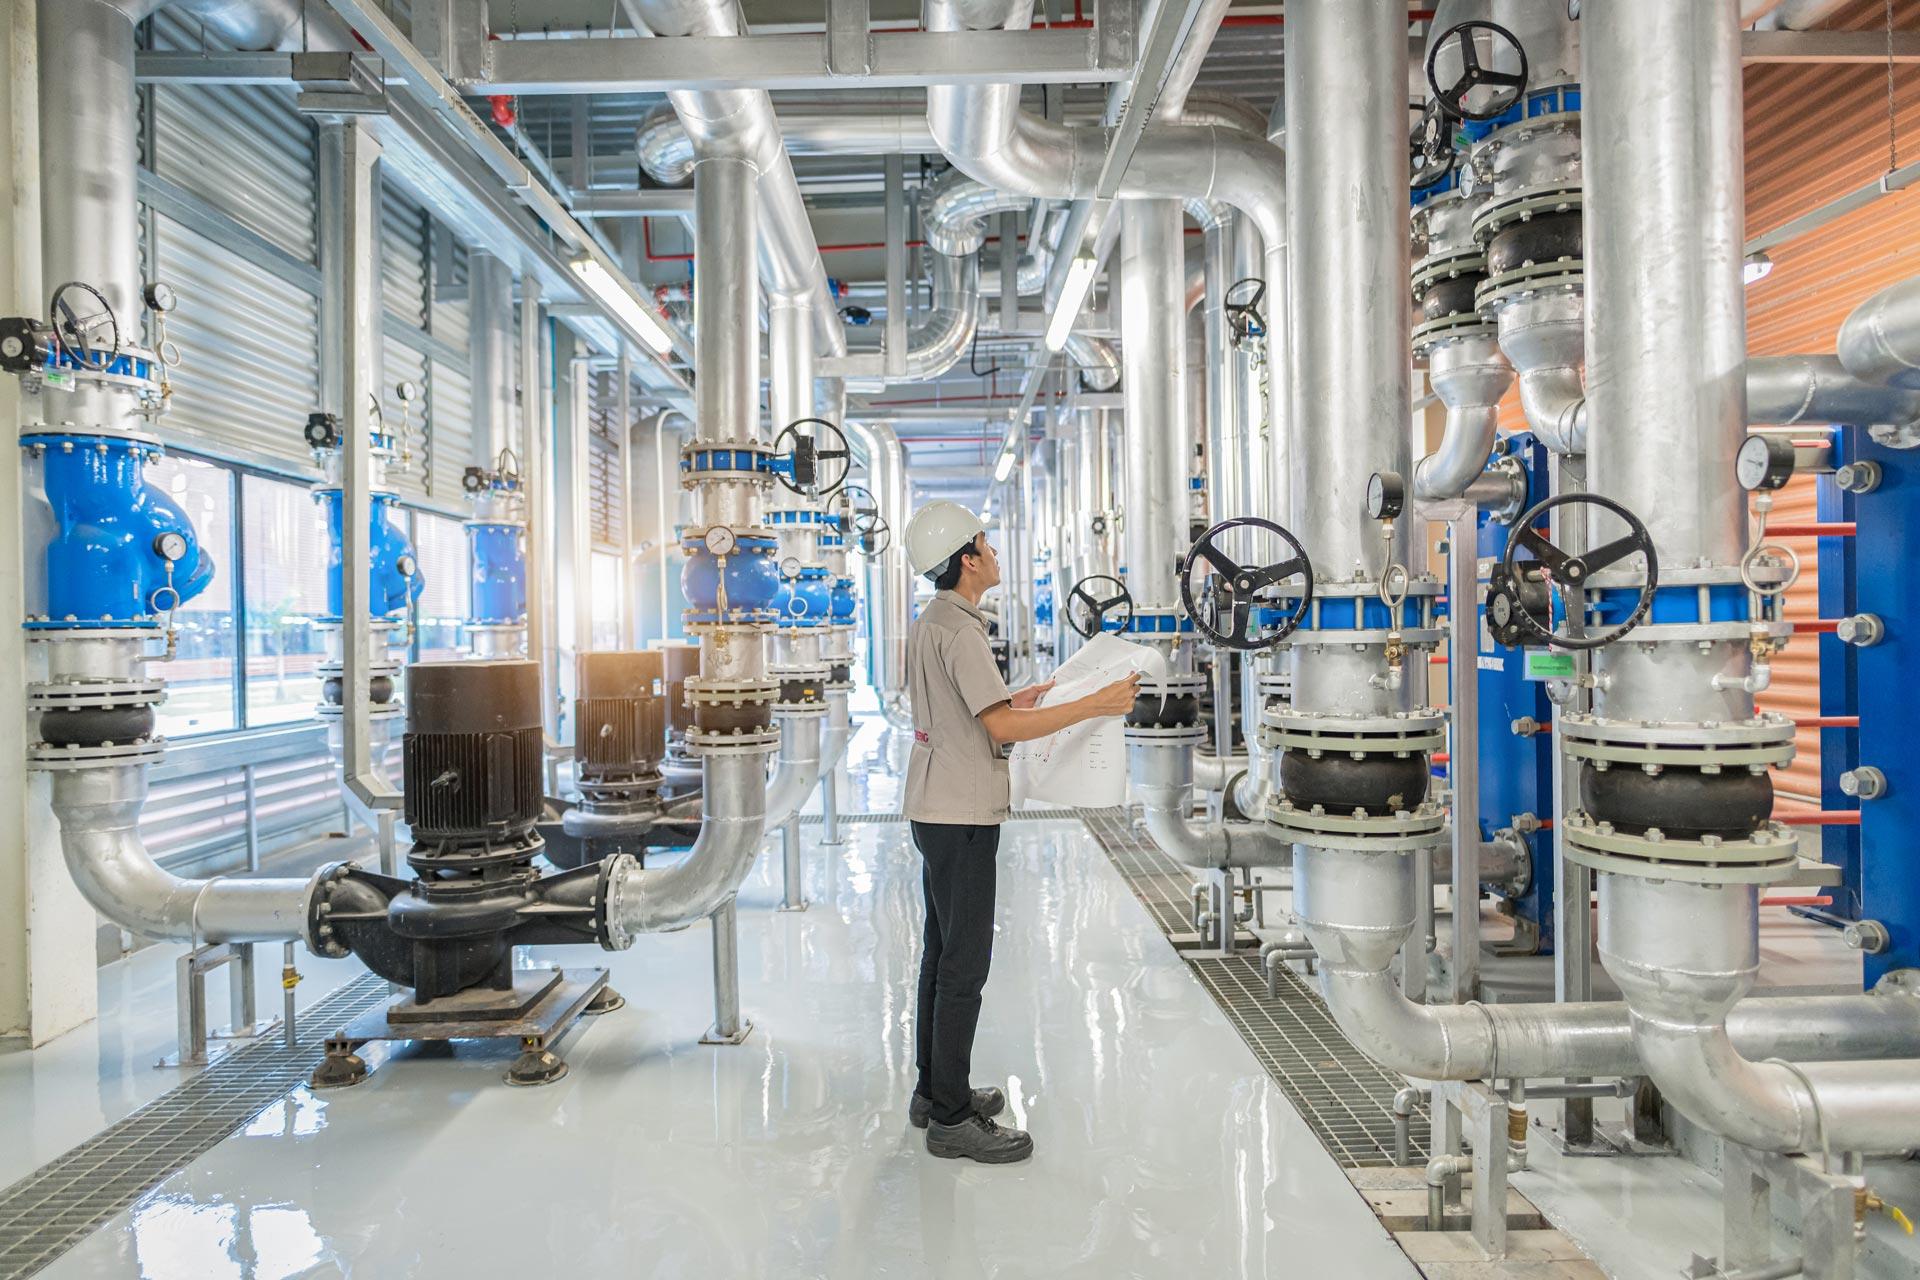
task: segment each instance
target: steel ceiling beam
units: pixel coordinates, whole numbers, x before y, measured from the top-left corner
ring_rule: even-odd
[[[518,95],[663,92],[671,90],[762,89],[909,88],[941,83],[1078,83],[1119,81],[1131,72],[1131,57],[1114,60],[1095,28],[1036,31],[928,32],[871,31],[867,35],[867,71],[836,71],[832,59],[841,46],[829,34],[790,34],[729,37],[689,36],[666,41],[634,36],[587,40],[503,40],[490,43],[479,75],[459,81],[463,92]]]
[[[1920,62],[1920,31],[1894,31],[1891,36],[1884,30],[1842,31],[1767,30],[1741,32],[1741,54],[1744,63],[1789,63],[1812,64],[1845,63],[1885,64],[1890,59],[1898,64]]]

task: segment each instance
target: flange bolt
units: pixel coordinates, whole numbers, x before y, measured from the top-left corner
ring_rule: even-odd
[[[1885,637],[1885,628],[1880,616],[1870,613],[1860,613],[1843,618],[1837,623],[1835,633],[1842,642],[1857,647],[1870,647],[1879,643]]]
[[[1890,943],[1888,931],[1882,923],[1876,920],[1861,920],[1846,924],[1842,931],[1842,939],[1848,947],[1869,954],[1878,954],[1886,950]]]
[[[1884,478],[1880,464],[1872,461],[1857,461],[1840,466],[1835,473],[1835,481],[1839,488],[1848,493],[1858,495],[1870,493],[1878,488]]]
[[[1863,801],[1877,799],[1886,793],[1888,784],[1883,772],[1874,766],[1861,766],[1842,773],[1838,780],[1840,789],[1844,795]]]

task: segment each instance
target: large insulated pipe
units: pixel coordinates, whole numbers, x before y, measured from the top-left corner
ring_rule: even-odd
[[[1290,467],[1293,526],[1322,581],[1377,579],[1383,569],[1380,530],[1365,514],[1365,490],[1376,471],[1405,475],[1410,471],[1408,241],[1405,230],[1407,121],[1405,9],[1390,0],[1301,0],[1288,14],[1287,51],[1289,230],[1300,277],[1292,293],[1293,375],[1288,381],[1294,453],[1313,465]],[[1333,645],[1294,650],[1295,711],[1386,714],[1404,710],[1415,681],[1397,694],[1371,679],[1382,667],[1378,649]],[[1407,563],[1408,523],[1403,521],[1393,544],[1394,560]]]
[[[1192,744],[1149,745],[1130,741],[1128,750],[1130,790],[1142,805],[1144,825],[1156,846],[1188,867],[1198,870],[1291,865],[1295,846],[1275,836],[1262,822],[1219,822],[1200,829],[1193,825],[1195,777]]]
[[[1920,390],[1866,381],[1850,373],[1838,356],[1791,355],[1748,358],[1746,369],[1747,422],[1751,424],[1835,423],[1905,425],[1920,420]]]
[[[1847,371],[1864,382],[1920,391],[1920,276],[1885,288],[1858,305],[1842,325],[1838,337],[1838,356]]]
[[[490,255],[476,253],[469,257],[469,295],[473,322],[471,343],[473,364],[472,372],[474,464],[490,468],[503,449],[518,448],[516,427],[515,364],[517,356],[513,333],[513,277],[510,265]]]
[[[854,418],[847,419],[846,428],[865,448],[869,461],[870,488],[890,531],[885,549],[870,562],[868,601],[869,639],[869,679],[884,707],[906,696],[906,641],[911,619],[912,585],[902,533],[911,514],[903,446],[891,425]]]
[[[821,351],[835,356],[846,353],[843,326],[828,289],[826,275],[789,156],[783,146],[778,121],[767,92],[757,90],[674,90],[667,95],[701,156],[731,155],[751,161],[760,185],[760,239],[750,252],[757,255],[768,296],[804,298],[809,308]],[[633,5],[654,35],[726,37],[744,34],[745,26],[737,0],[633,0]]]
[[[759,853],[765,828],[766,798],[763,761],[759,755],[708,755],[703,761],[703,794],[700,830],[690,854],[667,866],[643,866],[626,855],[610,860],[606,888],[606,915],[610,945],[617,950],[630,945],[635,934],[686,928],[730,903]]]
[[[1120,264],[1122,347],[1128,420],[1125,506],[1121,526],[1128,585],[1136,612],[1170,612],[1179,605],[1176,565],[1183,551],[1187,522],[1186,346],[1183,319],[1184,243],[1181,205],[1177,202],[1140,200],[1123,202]]]
[[[1674,7],[1657,0],[1615,0],[1593,8],[1584,24],[1591,125],[1587,138],[1594,487],[1640,513],[1665,564],[1724,568],[1739,563],[1747,538],[1746,497],[1729,478],[1747,426],[1743,264],[1743,149],[1739,36],[1734,0]],[[1688,1118],[1746,1146],[1773,1151],[1888,1151],[1920,1146],[1920,1102],[1913,1061],[1798,1068],[1747,1060],[1731,1039],[1727,1019],[1757,968],[1758,895],[1755,886],[1697,882],[1650,867],[1644,875],[1606,869],[1600,877],[1600,954],[1632,1010],[1635,1045],[1661,1092]],[[1713,679],[1739,663],[1737,640],[1705,644],[1620,644],[1599,651],[1596,714],[1611,721],[1721,725],[1752,720],[1753,697],[1740,682]],[[1653,442],[1639,426],[1648,420],[1674,424],[1679,434]]]
[[[1098,126],[1066,126],[1021,109],[1019,84],[939,84],[928,88],[928,121],[942,151],[963,171],[996,189],[1055,199],[1083,199],[1095,196],[1108,148],[1108,130]],[[1115,194],[1124,200],[1210,198],[1240,209],[1254,221],[1264,237],[1268,263],[1266,276],[1276,296],[1283,296],[1286,250],[1286,168],[1279,150],[1259,136],[1215,125],[1153,124],[1144,131]],[[923,27],[933,32],[1029,27],[1033,16],[1030,0],[924,0]]]
[[[890,91],[870,97],[824,102],[782,100],[777,109],[777,125],[788,156],[840,154],[878,155],[935,153],[938,149],[925,120],[923,95],[916,92]],[[678,186],[690,179],[695,155],[694,146],[672,107],[664,104],[643,116],[636,139],[640,165],[658,182]]]
[[[1588,91],[1584,140],[1592,419],[1589,479],[1591,490],[1625,504],[1647,524],[1662,566],[1738,566],[1747,540],[1747,497],[1734,480],[1734,458],[1747,433],[1740,57],[1732,0],[1675,6],[1652,0],[1613,0],[1583,17]],[[1710,646],[1619,644],[1598,651],[1596,665],[1609,674],[1595,711],[1612,719],[1727,724],[1753,717],[1752,693],[1713,687],[1738,641]],[[1596,546],[1618,526],[1595,527]],[[1647,422],[1668,423],[1673,430],[1649,433]]]

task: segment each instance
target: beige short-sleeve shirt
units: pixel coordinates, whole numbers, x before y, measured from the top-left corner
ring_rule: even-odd
[[[1007,821],[1009,810],[1009,772],[1004,754],[978,719],[979,713],[1012,698],[992,654],[985,615],[956,592],[941,591],[925,606],[909,631],[908,645],[908,686],[914,733],[906,784],[904,815],[911,821],[960,825],[996,825]]]

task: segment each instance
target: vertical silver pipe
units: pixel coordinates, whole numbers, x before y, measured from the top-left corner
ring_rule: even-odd
[[[346,414],[342,475],[342,654],[343,658],[342,729],[344,783],[356,798],[374,808],[398,808],[400,794],[375,765],[370,714],[371,668],[379,658],[369,612],[373,473],[369,414],[374,380],[378,302],[374,245],[378,215],[374,200],[374,168],[383,150],[357,118],[337,126],[345,178],[344,231],[346,258],[336,282],[346,298],[342,351],[343,398]]]
[[[1449,668],[1452,698],[1448,774],[1452,795],[1452,1000],[1459,1005],[1478,999],[1480,966],[1479,873],[1480,821],[1478,783],[1479,756],[1478,651],[1480,621],[1477,609],[1465,608],[1449,611]],[[1478,597],[1477,508],[1470,505],[1449,527],[1449,599],[1471,602]],[[1412,856],[1424,862],[1424,852]]]
[[[742,1017],[740,999],[737,916],[736,900],[730,893],[723,904],[711,913],[715,1020],[705,1039],[709,1043],[737,1044],[743,1040],[752,1028]]]
[[[507,262],[478,252],[469,258],[469,290],[472,337],[474,423],[472,464],[490,468],[503,449],[513,448],[518,456],[525,452],[518,443],[515,422],[512,272]]]
[[[43,6],[38,30],[43,289],[48,296],[66,282],[79,281],[98,289],[114,313],[124,346],[138,344],[144,307],[137,241],[137,117],[134,80],[135,34],[131,18],[104,0],[76,0],[69,4]],[[78,425],[118,427],[138,405],[132,393],[81,383],[61,399],[61,417]]]
[[[1746,436],[1742,86],[1735,0],[1676,5],[1654,0],[1612,0],[1593,7],[1583,21],[1589,109],[1583,134],[1585,151],[1591,488],[1633,509],[1651,532],[1663,570],[1738,564],[1746,539],[1746,496],[1732,480],[1734,456]],[[1599,713],[1628,720],[1731,721],[1752,716],[1752,696],[1736,688],[1716,692],[1711,679],[1731,661],[1730,646],[1621,645],[1600,651],[1596,663],[1611,681],[1597,699]],[[1589,535],[1605,541],[1621,533],[1613,517],[1599,516]]]
[[[1110,518],[1108,452],[1109,446],[1105,423],[1105,410],[1077,409],[1076,426],[1076,462],[1079,469],[1078,491],[1081,505],[1072,515],[1078,530],[1078,554],[1073,575],[1074,581],[1093,574],[1111,574],[1114,568],[1109,552],[1109,536],[1094,533],[1094,520]]]
[[[783,911],[804,911],[808,906],[804,890],[804,870],[799,823],[797,813],[781,825],[783,894],[779,909]]]
[[[548,556],[552,543],[552,509],[548,481],[551,465],[550,419],[543,410],[542,377],[545,330],[541,314],[540,285],[531,271],[520,278],[520,373],[522,438],[524,442],[522,473],[530,543],[526,560],[527,614],[527,655],[539,664],[543,706],[549,738],[555,737],[554,713],[557,705],[554,663],[549,646],[552,629],[551,575]]]
[[[695,280],[694,305],[701,374],[696,384],[696,428],[701,442],[747,444],[759,438],[759,286],[754,272],[759,198],[754,167],[746,160],[720,156],[700,160],[695,167],[696,259],[705,265]],[[701,485],[698,518],[703,524],[750,525],[758,522],[757,496],[751,487],[733,483]],[[724,671],[721,647],[710,637],[703,641],[702,672],[712,678],[760,673]],[[759,653],[765,647],[757,642],[723,646],[731,654]]]
[[[1179,601],[1174,565],[1184,548],[1180,540],[1186,529],[1186,358],[1184,324],[1184,250],[1182,208],[1179,202],[1133,200],[1122,203],[1121,273],[1124,381],[1128,418],[1125,434],[1127,466],[1125,511],[1122,518],[1128,586],[1136,611],[1172,611]]]
[[[1382,539],[1363,509],[1367,482],[1376,471],[1408,474],[1411,463],[1407,416],[1410,403],[1408,257],[1404,164],[1408,138],[1406,10],[1397,0],[1294,0],[1286,29],[1289,247],[1301,276],[1289,302],[1293,353],[1287,386],[1294,448],[1312,467],[1293,466],[1280,482],[1291,484],[1294,526],[1322,581],[1375,580],[1382,571]],[[1367,683],[1381,665],[1377,647],[1359,652],[1295,650],[1295,705],[1299,710],[1372,713],[1396,711],[1404,699]],[[1394,545],[1395,559],[1405,563],[1409,522],[1403,522]]]

